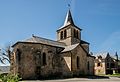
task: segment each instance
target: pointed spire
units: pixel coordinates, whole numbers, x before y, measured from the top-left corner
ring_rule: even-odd
[[[117,52],[115,53],[116,59],[117,60],[118,60],[118,56]]]
[[[70,8],[69,11],[67,13],[66,18],[64,22],[64,26],[66,26],[70,24],[73,24],[74,26],[74,24],[71,13]]]
[[[110,55],[108,51],[106,58],[107,57],[111,56]]]
[[[63,28],[69,25],[71,25],[80,30],[83,30],[81,29],[75,25],[73,20],[72,15],[70,9],[69,9],[66,16],[63,26],[60,27],[57,31],[58,31]]]

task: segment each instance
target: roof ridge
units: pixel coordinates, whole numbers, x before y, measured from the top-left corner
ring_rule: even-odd
[[[35,35],[31,37],[43,39],[55,42],[60,43],[66,44],[65,43],[56,41],[54,40],[49,39],[37,36],[36,37]]]
[[[72,50],[76,48],[80,43],[78,43],[71,45],[63,47],[66,48],[61,52],[67,52]]]

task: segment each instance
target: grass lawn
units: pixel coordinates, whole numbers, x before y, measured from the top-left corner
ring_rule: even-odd
[[[114,74],[110,75],[112,74],[104,75],[105,76],[116,77],[120,77],[120,73],[118,74]]]
[[[98,75],[98,76],[102,76],[113,77],[120,77],[120,73],[116,73],[118,74],[111,74],[113,75],[109,74],[105,75],[105,74]]]

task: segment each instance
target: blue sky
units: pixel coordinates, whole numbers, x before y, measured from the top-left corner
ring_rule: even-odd
[[[6,45],[10,44],[14,44],[15,42],[29,38],[33,35],[32,34],[42,37],[50,39],[56,40],[56,31],[61,25],[62,27],[66,14],[67,10],[68,12],[68,8],[67,4],[70,3],[70,0],[0,0],[0,47],[4,48]],[[75,24],[82,29],[82,38],[90,43],[90,49],[93,53],[104,52],[108,51],[109,52],[114,54],[117,50],[118,54],[120,54],[120,43],[119,45],[120,39],[120,0],[72,0],[71,5],[71,10]]]

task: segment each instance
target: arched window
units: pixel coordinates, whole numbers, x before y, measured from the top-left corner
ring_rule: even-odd
[[[76,62],[77,68],[78,69],[79,69],[80,61],[79,57],[77,56]]]
[[[61,31],[60,35],[60,39],[63,39],[63,31]]]
[[[41,63],[41,59],[40,61],[41,57],[41,52],[38,50],[36,50],[35,52],[36,56],[35,54],[35,60],[37,66],[38,64],[38,67]]]
[[[90,69],[89,65],[90,67],[90,64],[88,60],[87,65],[88,71]]]
[[[65,29],[64,31],[64,39],[66,39],[67,35],[67,31]]]
[[[74,28],[74,37],[76,37],[76,30]]]
[[[47,54],[43,53],[42,58],[43,66],[46,65],[46,55]]]
[[[17,58],[18,56],[18,61],[22,60],[21,59],[21,53],[20,49],[17,49],[16,52]]]
[[[77,29],[76,32],[76,38],[79,38],[79,33]]]
[[[97,63],[97,67],[98,67],[102,64],[100,63],[101,62]]]
[[[109,63],[107,63],[107,68],[109,68]]]

